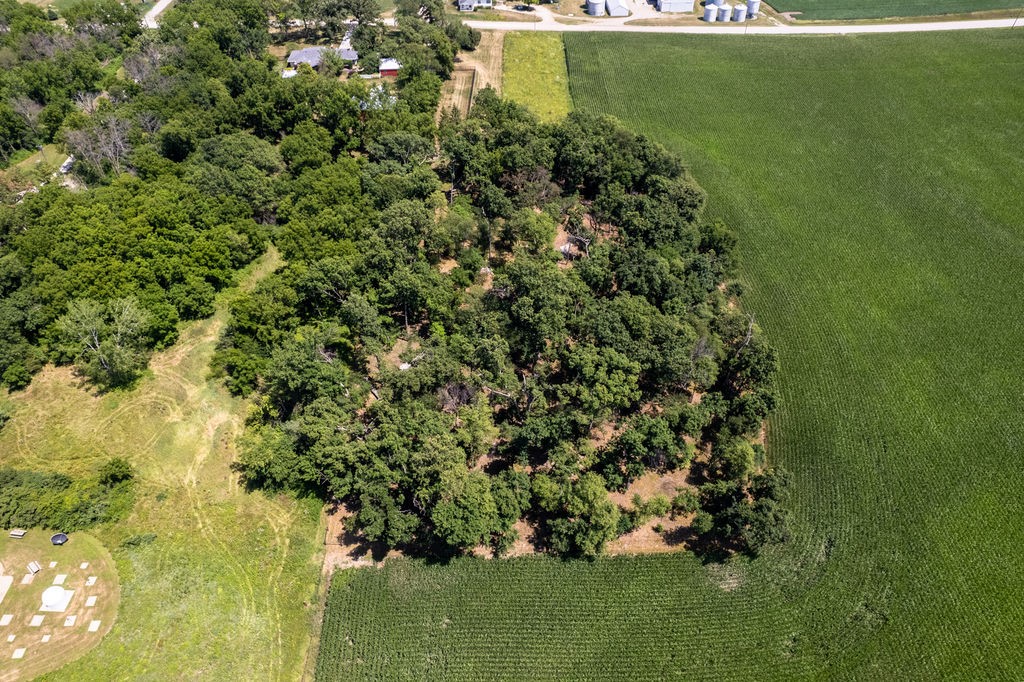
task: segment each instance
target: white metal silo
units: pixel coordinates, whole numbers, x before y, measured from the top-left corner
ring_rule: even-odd
[[[742,22],[746,20],[747,12],[747,8],[741,4],[737,4],[734,9],[732,18],[734,22]]]
[[[587,13],[593,16],[603,16],[605,13],[605,0],[587,0]]]
[[[733,9],[732,5],[728,4],[724,4],[719,7],[718,22],[726,22],[730,21]]]
[[[746,6],[747,14],[750,19],[753,19],[759,16],[759,12],[761,3],[761,0],[746,0]]]
[[[710,3],[705,5],[704,14],[704,21],[709,23],[713,23],[716,21],[718,13],[718,6],[709,2]]]

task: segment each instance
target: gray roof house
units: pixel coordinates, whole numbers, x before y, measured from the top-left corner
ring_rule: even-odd
[[[315,68],[322,62],[325,54],[333,52],[346,61],[354,61],[358,60],[358,53],[349,46],[348,48],[311,47],[294,50],[288,55],[287,62],[288,66],[293,68],[303,63]]]

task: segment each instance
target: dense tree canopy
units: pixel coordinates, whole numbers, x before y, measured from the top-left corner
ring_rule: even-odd
[[[785,538],[784,474],[767,468],[756,437],[776,401],[774,352],[739,301],[733,236],[726,226],[703,219],[704,195],[675,156],[612,120],[577,113],[556,124],[542,124],[525,109],[483,90],[468,119],[449,111],[435,122],[442,81],[450,75],[458,49],[472,49],[480,38],[433,0],[401,0],[395,27],[382,24],[374,0],[309,1],[193,0],[178,2],[162,16],[159,31],[141,32],[135,8],[107,0],[86,0],[56,23],[34,8],[0,0],[0,120],[3,160],[39,142],[56,142],[75,155],[78,192],[51,184],[0,211],[0,373],[8,387],[23,387],[46,361],[74,362],[83,375],[104,388],[128,384],[144,370],[150,352],[174,342],[179,322],[211,315],[215,296],[272,241],[287,263],[251,290],[232,297],[228,328],[215,356],[215,371],[233,392],[252,397],[254,408],[241,448],[241,468],[250,485],[307,491],[345,501],[365,539],[424,553],[467,552],[484,545],[501,554],[517,540],[517,523],[527,519],[544,548],[563,555],[594,556],[640,518],[698,511],[693,527],[709,547],[754,551]],[[298,23],[306,36],[335,42],[348,31],[365,64],[390,55],[404,64],[395,82],[344,77],[332,62],[285,79],[266,49],[273,35],[285,40]],[[624,510],[607,497],[649,471],[665,472],[692,466],[700,491],[643,500]]]
[[[515,522],[526,514],[553,552],[592,557],[623,529],[620,510],[606,495],[645,473],[688,466],[702,443],[712,450],[705,476],[734,486],[745,501],[760,468],[750,444],[774,403],[774,356],[756,324],[736,306],[735,289],[724,286],[735,268],[732,236],[724,226],[701,221],[702,192],[662,147],[625,131],[614,121],[575,114],[559,124],[541,125],[531,114],[485,90],[468,120],[447,116],[438,130],[440,152],[412,118],[401,129],[377,135],[359,160],[305,170],[288,211],[278,211],[278,240],[290,263],[237,302],[217,360],[233,390],[265,397],[242,462],[252,481],[274,487],[302,487],[347,501],[367,539],[429,551],[462,551],[487,543],[500,553],[515,540]],[[721,545],[753,550],[779,538],[766,524],[715,525]],[[594,435],[608,427],[620,434],[604,445]],[[664,513],[672,506],[666,497],[648,505]],[[758,520],[778,511],[760,504]]]

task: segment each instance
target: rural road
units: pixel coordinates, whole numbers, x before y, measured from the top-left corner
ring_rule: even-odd
[[[477,30],[579,32],[626,32],[736,35],[740,34],[761,35],[843,34],[922,32],[996,28],[1012,28],[1019,24],[1024,27],[1024,20],[1011,18],[1001,19],[945,21],[892,24],[795,24],[768,24],[762,20],[727,25],[711,24],[689,25],[639,25],[626,23],[639,17],[589,19],[581,17],[569,19],[580,23],[560,23],[551,11],[543,7],[535,7],[534,13],[540,20],[532,23],[512,21],[482,21],[464,20],[465,24]]]
[[[158,24],[157,20],[159,16],[174,0],[159,0],[150,10],[146,12],[142,20],[142,23],[145,28],[154,29],[158,28]]]

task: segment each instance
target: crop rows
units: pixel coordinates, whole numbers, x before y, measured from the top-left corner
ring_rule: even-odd
[[[771,6],[779,12],[799,12],[798,18],[808,20],[837,20],[897,17],[933,16],[947,14],[961,14],[1015,8],[1022,6],[1020,0],[776,0]]]
[[[1022,611],[1005,598],[1021,590],[1019,545],[1024,525],[1011,517],[1021,511],[1019,468],[1011,463],[1024,435],[1019,419],[1021,393],[1011,388],[1018,373],[1007,360],[1024,337],[1024,304],[1011,293],[1024,268],[1024,212],[1011,197],[1024,180],[1024,167],[1010,150],[1022,147],[1022,86],[988,69],[988,63],[1019,75],[1024,64],[1023,40],[1008,31],[973,35],[680,41],[667,38],[644,40],[645,59],[614,63],[617,54],[641,49],[630,37],[566,36],[574,106],[611,113],[683,154],[711,197],[710,211],[739,228],[751,309],[761,318],[782,357],[783,408],[772,426],[771,455],[797,474],[794,508],[801,530],[788,555],[799,572],[786,591],[801,600],[798,656],[813,656],[825,669],[888,670],[907,676],[1003,674],[1020,668]],[[642,86],[657,77],[656,93]]]
[[[1024,33],[996,32],[909,36],[762,38],[566,34],[568,65],[574,108],[612,114],[682,154],[709,195],[708,216],[725,218],[740,234],[747,302],[780,352],[782,405],[769,430],[769,457],[794,472],[795,537],[787,547],[755,562],[726,567],[703,566],[688,555],[569,563],[536,559],[427,565],[406,561],[346,576],[331,592],[319,669],[319,679],[737,679],[822,676],[867,679],[1011,679],[1024,670],[1024,538],[1023,397],[1019,351],[1024,342],[1024,299],[1018,292],[1024,265],[1024,216],[1019,197],[1024,181]]]

